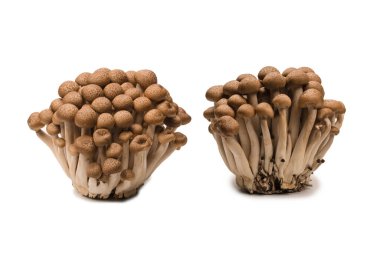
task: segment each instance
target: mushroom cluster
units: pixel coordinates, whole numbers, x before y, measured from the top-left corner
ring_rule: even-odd
[[[344,104],[340,101],[324,99],[324,89],[321,83],[321,79],[310,67],[289,68],[281,72],[273,66],[266,66],[260,70],[257,77],[251,74],[243,74],[223,85],[212,86],[206,91],[206,99],[215,104],[204,111],[204,117],[210,122],[209,131],[215,139],[220,153],[225,164],[236,177],[236,183],[241,189],[250,193],[259,193],[268,194],[300,191],[311,184],[310,175],[325,161],[324,157],[341,128],[346,110]]]
[[[162,162],[187,142],[186,136],[175,130],[180,126],[190,122],[191,118],[184,109],[174,103],[168,91],[158,83],[155,73],[149,70],[127,71],[116,69],[101,68],[92,73],[85,72],[80,74],[74,81],[65,81],[59,86],[58,93],[59,97],[52,101],[49,108],[41,111],[32,113],[28,120],[28,125],[52,151],[67,175],[71,178],[73,186],[83,195],[93,198],[127,198],[137,193],[138,189]]]

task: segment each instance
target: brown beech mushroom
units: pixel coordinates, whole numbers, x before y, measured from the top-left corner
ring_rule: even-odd
[[[90,84],[85,86],[81,89],[81,94],[85,100],[89,102],[90,103],[96,99],[97,98],[103,96],[103,89],[99,86],[94,84]]]
[[[168,95],[168,91],[162,86],[158,84],[153,84],[151,85],[145,89],[144,94],[144,96],[155,102],[159,102],[165,99]]]
[[[207,91],[205,97],[206,95],[206,99],[213,102],[216,102],[222,98],[223,98],[224,94],[223,93],[223,85],[217,85],[210,87]]]
[[[128,81],[127,75],[123,70],[117,69],[115,69],[108,72],[109,77],[111,81],[111,82],[121,84]]]
[[[119,95],[124,93],[124,92],[120,84],[116,83],[111,83],[104,87],[103,92],[105,96],[106,97],[110,100],[112,101],[115,97]]]
[[[150,86],[150,85],[158,83],[157,82],[157,78],[156,74],[153,71],[149,70],[139,70],[141,71],[137,71],[134,76],[135,80],[140,86],[143,90],[144,90]]]
[[[110,70],[107,68],[100,68],[93,73],[88,76],[87,82],[91,84],[94,84],[104,87],[111,82],[109,75]]]
[[[61,98],[62,98],[67,94],[70,92],[74,91],[78,91],[79,89],[79,85],[76,83],[72,81],[65,81],[59,86],[58,93]]]

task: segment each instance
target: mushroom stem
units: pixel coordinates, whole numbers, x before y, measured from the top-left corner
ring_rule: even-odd
[[[149,178],[154,171],[154,169],[157,167],[155,166],[160,159],[165,153],[168,148],[169,144],[169,142],[161,144],[160,144],[156,151],[151,155],[153,156],[148,156],[146,178]]]
[[[78,159],[78,155],[72,155],[69,151],[69,149],[70,145],[74,143],[74,139],[75,127],[74,123],[66,121],[64,124],[65,147],[66,156],[69,168],[69,173],[71,178],[75,183],[75,173],[77,165]]]
[[[264,167],[265,171],[269,173],[270,171],[270,162],[272,158],[273,154],[273,149],[271,137],[268,125],[267,119],[265,119],[263,118],[260,122],[261,127],[263,136],[264,152],[265,159],[264,162]]]
[[[227,144],[225,138],[221,137],[218,138],[220,138],[222,142],[223,150],[225,151],[227,163],[228,164],[227,166],[232,173],[238,177],[242,176],[241,175],[238,170],[236,164],[235,160],[232,153]]]
[[[343,123],[344,118],[344,114],[338,114],[337,119],[337,120],[334,126],[339,129],[340,129]]]
[[[88,179],[86,169],[87,167],[90,163],[90,158],[83,154],[79,154],[79,157],[76,172],[75,182],[77,187],[82,188],[86,191],[87,191],[87,193],[83,195],[88,195],[88,187],[87,183]]]
[[[133,187],[137,188],[144,182],[146,175],[147,171],[147,155],[148,151],[147,150],[144,150],[137,152],[134,156],[133,171],[135,175],[135,177],[133,180]]]
[[[236,140],[234,137],[232,137],[227,136],[221,138],[225,138],[225,139],[227,146],[232,153],[236,164],[237,169],[240,175],[249,178],[253,180],[253,175],[251,170],[246,156],[245,155],[243,150],[240,145]]]
[[[253,106],[255,108],[258,104],[257,93],[253,93],[255,94],[249,94],[248,96],[248,100],[249,104]],[[260,132],[260,128],[259,119],[258,117],[254,117],[252,121],[255,131],[258,133]]]
[[[287,133],[288,132],[287,127],[287,109],[283,108],[279,108],[279,117],[277,130],[278,132],[278,140],[276,150],[275,162],[279,169],[280,170],[282,169],[284,164],[285,164],[286,158]]]
[[[221,136],[215,133],[212,133],[213,136],[217,144],[220,155],[221,155],[224,162],[227,167],[229,167],[229,164],[226,156],[226,152],[223,146],[222,138],[220,137]]]
[[[289,163],[292,152],[292,147],[291,136],[289,132],[287,135],[287,136],[286,156],[285,161],[282,166],[279,167],[279,178],[282,179],[283,179],[284,175],[284,170],[287,166]]]
[[[248,158],[248,157],[250,153],[250,145],[249,138],[247,130],[248,129],[244,126],[246,125],[243,118],[241,117],[237,117],[237,120],[239,124],[239,130],[238,134],[239,138],[239,141],[246,157]]]
[[[335,135],[332,133],[331,132],[325,145],[320,147],[317,152],[316,156],[314,157],[316,158],[315,161],[322,160],[322,159],[325,155],[331,146],[333,142],[334,138]],[[314,162],[312,168],[314,172],[320,165],[320,163],[316,162]]]
[[[299,134],[301,110],[299,106],[299,98],[302,94],[304,89],[300,88],[296,88],[293,93],[292,106],[291,110],[289,123],[288,128],[290,130],[291,138],[292,143],[296,143],[298,135]]]
[[[121,172],[117,172],[119,173],[114,173],[110,175],[109,176],[108,182],[106,183],[107,187],[101,194],[101,198],[107,199],[111,193],[113,189],[117,187],[117,186],[120,181],[120,176]]]
[[[44,142],[51,150],[55,155],[55,150],[54,150],[52,138],[48,135],[42,130],[38,130],[40,131],[36,131],[36,135],[38,136],[40,140]]]
[[[253,125],[253,120],[246,118],[245,121],[245,125],[247,129],[249,139],[251,147],[250,148],[250,152],[248,158],[249,164],[254,177],[257,175],[258,171],[258,167],[260,152],[260,145],[259,140]]]
[[[308,149],[306,152],[306,156],[304,157],[308,160],[305,160],[307,168],[308,167],[312,167],[313,163],[314,163],[315,157],[317,153],[319,148],[325,139],[328,138],[329,135],[331,130],[331,122],[329,118],[325,118],[324,120],[326,125],[324,130],[321,132],[321,136],[318,139],[317,143],[315,144],[310,152],[309,156],[307,156]]]
[[[123,149],[122,160],[121,164],[122,168],[121,171],[128,169],[129,161],[129,141],[128,141],[124,143],[123,144]]]

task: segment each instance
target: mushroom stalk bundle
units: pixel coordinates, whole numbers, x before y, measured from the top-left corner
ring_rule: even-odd
[[[206,93],[207,100],[214,102],[213,106],[205,110],[204,116],[210,123],[209,130],[216,141],[220,153],[225,164],[236,177],[236,183],[243,190],[250,193],[273,194],[299,191],[310,185],[312,173],[325,161],[324,156],[332,144],[334,138],[340,131],[346,109],[342,102],[334,100],[324,99],[324,90],[319,76],[309,67],[289,68],[280,73],[275,67],[268,66],[261,69],[257,76],[250,74],[243,74],[223,85],[216,85],[209,88]]]
[[[81,194],[88,197],[101,199],[114,198],[127,198],[133,196],[160,164],[174,152],[187,143],[186,135],[176,131],[177,128],[190,122],[191,118],[186,111],[175,103],[167,90],[157,82],[156,74],[151,70],[129,71],[114,69],[101,68],[92,73],[86,72],[82,73],[73,81],[65,81],[59,87],[58,92],[59,98],[52,101],[49,108],[42,111],[32,113],[28,119],[28,125],[36,134],[52,151],[66,174],[70,178],[75,189]]]

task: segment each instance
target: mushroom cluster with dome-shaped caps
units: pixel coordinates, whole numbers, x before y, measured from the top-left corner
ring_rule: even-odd
[[[71,179],[74,186],[81,194],[93,198],[127,198],[136,193],[138,189],[160,164],[177,149],[186,144],[186,136],[176,131],[179,126],[189,123],[191,118],[184,109],[180,107],[174,102],[167,89],[157,83],[157,75],[152,70],[126,71],[116,69],[100,68],[92,73],[86,72],[81,73],[74,81],[65,81],[58,88],[59,97],[52,101],[49,108],[41,111],[32,113],[28,120],[29,127],[36,132],[38,137],[51,149],[65,172]]]
[[[321,83],[321,79],[310,67],[288,68],[281,73],[276,67],[268,66],[260,70],[257,77],[251,74],[241,74],[237,78],[222,85],[216,85],[209,88],[206,92],[206,99],[213,102],[213,106],[208,108],[204,111],[204,116],[210,123],[209,130],[217,142],[218,148],[225,164],[236,177],[236,181],[240,188],[248,192],[267,194],[300,191],[311,183],[310,175],[325,161],[324,157],[332,143],[334,136],[338,134],[343,122],[345,111],[345,107],[342,102],[324,99],[325,92]]]

